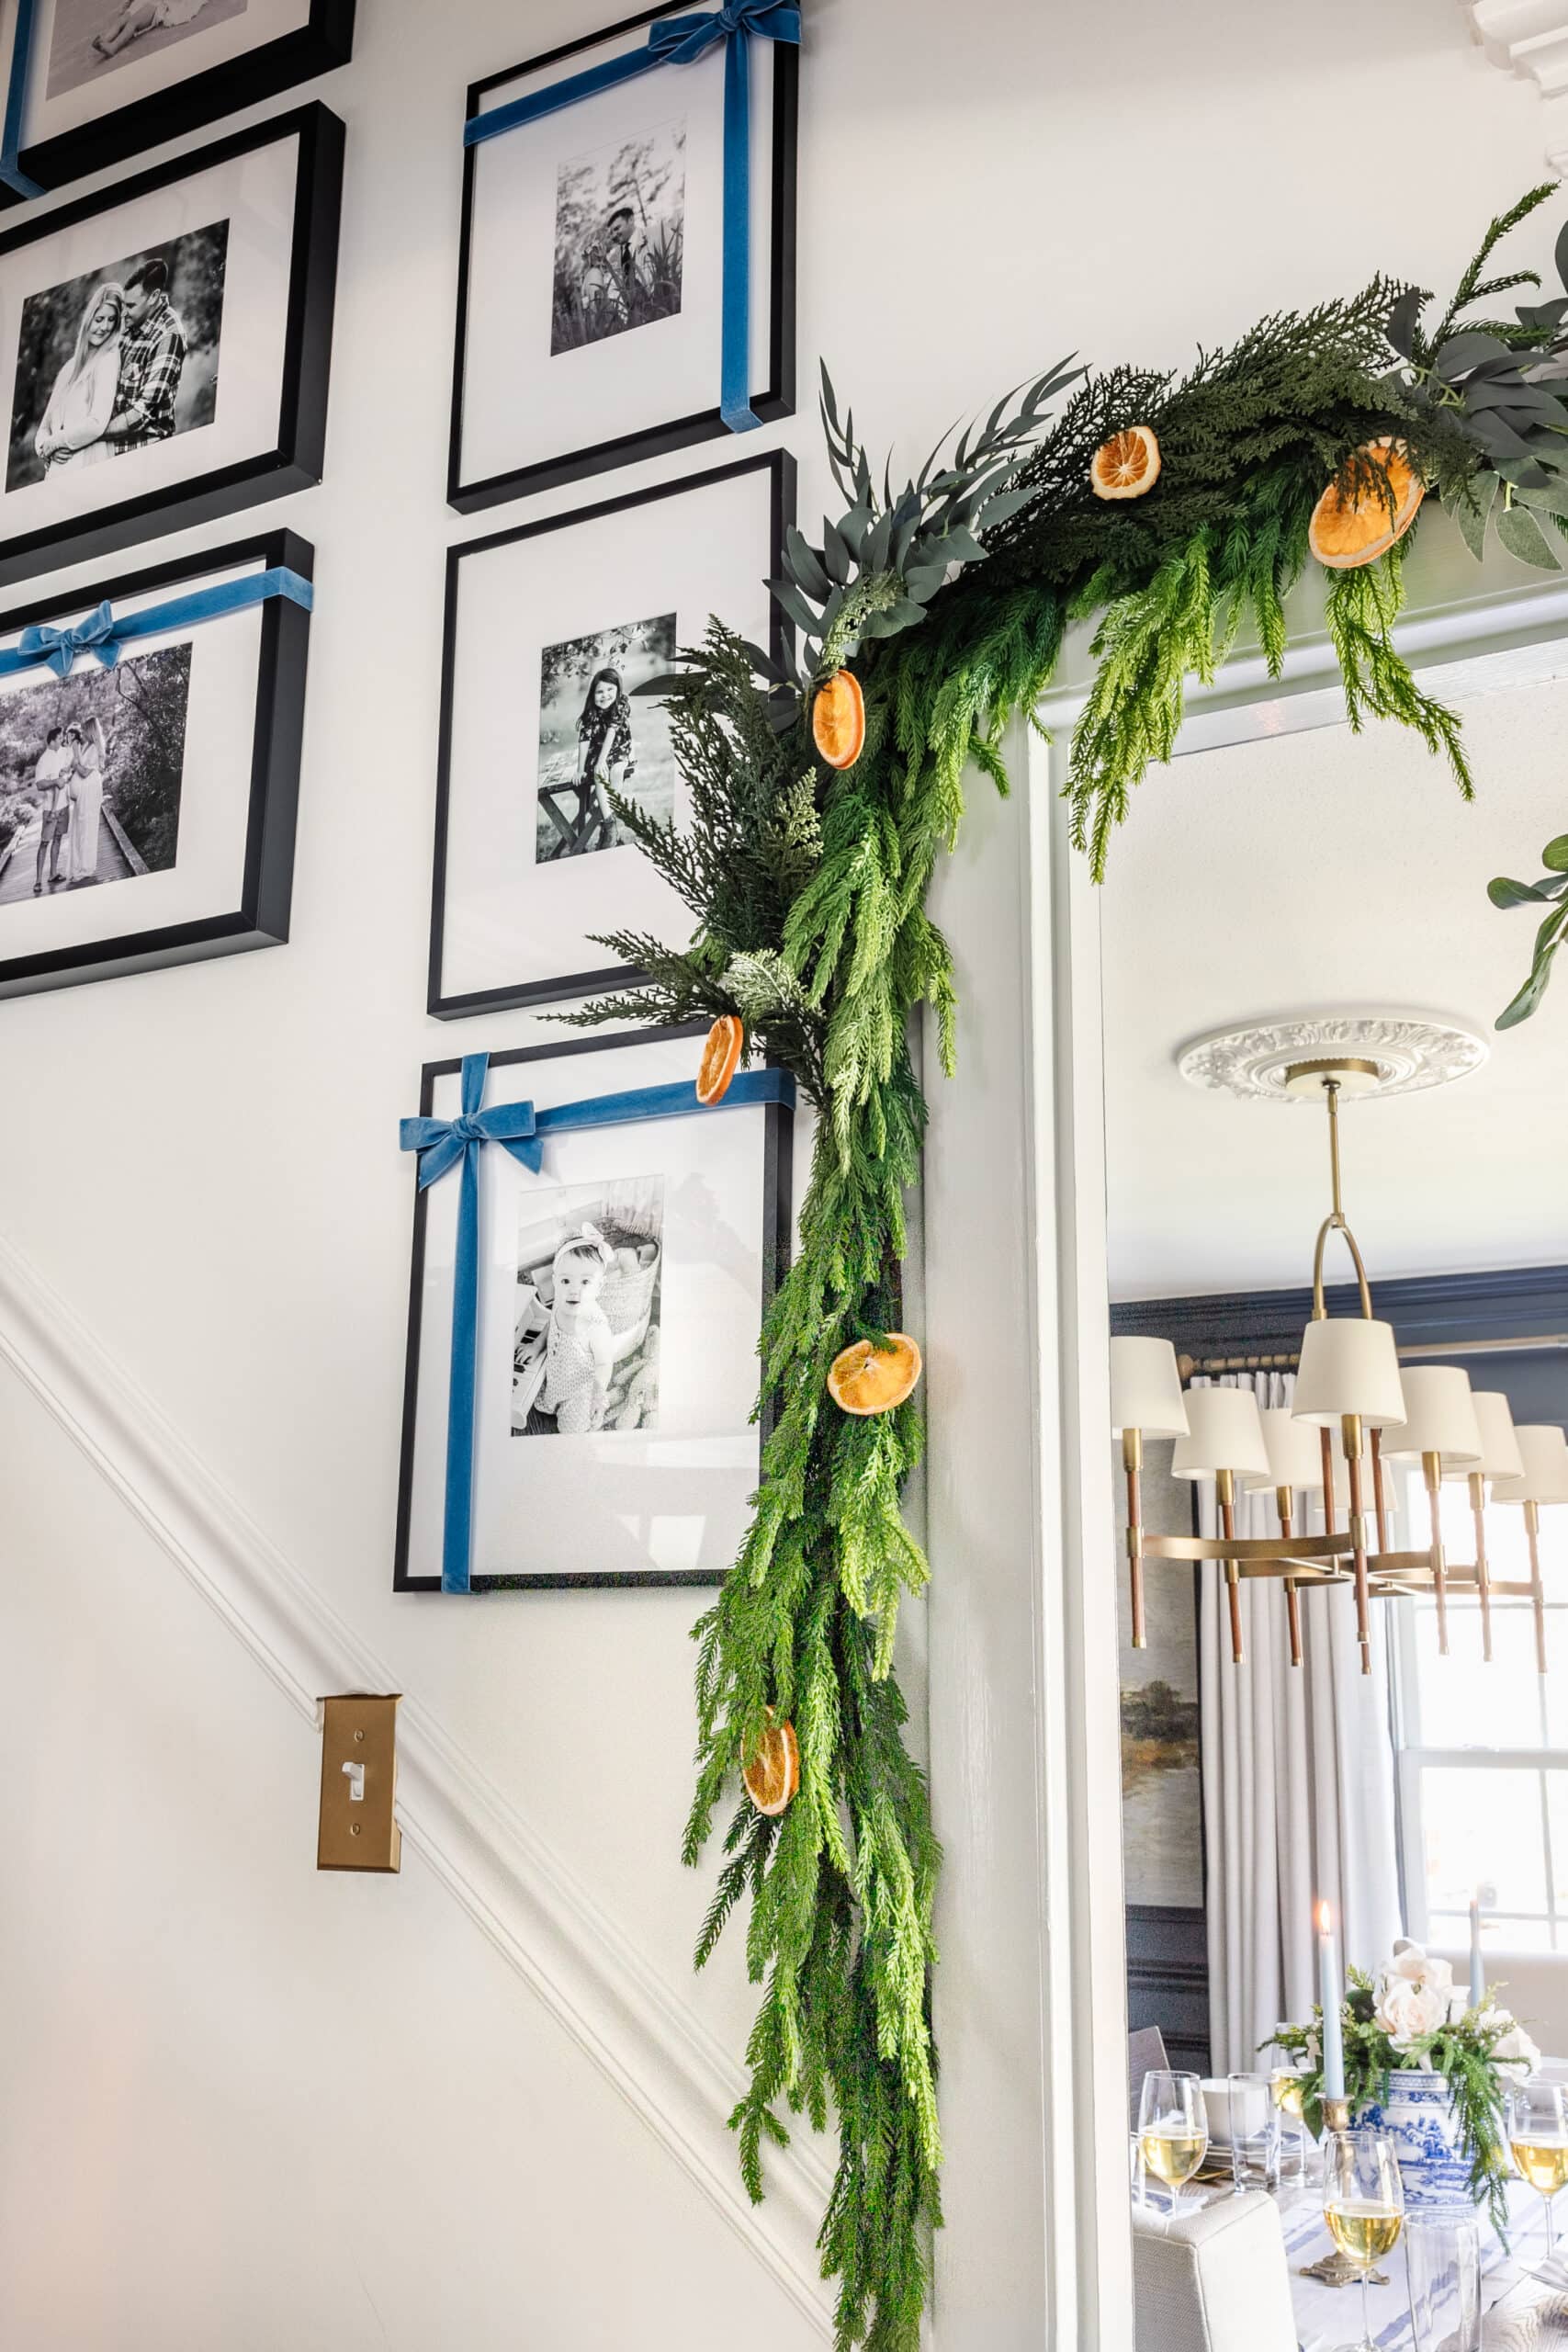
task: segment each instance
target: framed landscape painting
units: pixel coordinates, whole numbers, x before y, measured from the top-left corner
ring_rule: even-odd
[[[471,1451],[471,1591],[721,1582],[742,1539],[760,1471],[757,1343],[789,1241],[790,1081],[773,1074],[783,1100],[743,1101],[696,1108],[691,1085],[705,1028],[613,1035],[491,1055],[484,1107],[527,1101],[546,1133],[536,1171],[497,1147],[479,1154],[478,1336]],[[448,1492],[447,1419],[461,1182],[456,1172],[416,1194],[395,1587],[406,1592],[440,1589]],[[459,1114],[461,1064],[454,1059],[424,1068],[420,1114],[446,1122]],[[556,1129],[551,1115],[589,1102],[624,1097],[609,1116]],[[689,1115],[671,1110],[675,1095],[693,1098]]]
[[[310,612],[296,595],[278,595],[199,621],[171,608],[166,624],[127,639],[110,666],[82,650],[62,676],[42,660],[0,676],[0,997],[71,985],[279,943],[288,936]],[[0,616],[0,656],[19,645],[28,627],[73,628],[107,604],[118,620],[186,603],[194,594],[280,570],[308,584],[313,549],[295,533],[281,531]]]
[[[592,935],[627,928],[679,942],[689,935],[693,917],[628,835],[612,803],[612,791],[662,824],[686,817],[665,705],[637,689],[673,668],[679,649],[699,643],[710,614],[780,655],[784,624],[764,583],[779,566],[784,530],[793,517],[794,460],[779,451],[452,548],[448,558],[428,1010],[441,1018],[580,995],[636,980],[635,970],[611,966]]]
[[[720,39],[692,62],[668,63],[591,93],[466,150],[448,497],[465,512],[726,434],[720,401],[725,209],[725,42]],[[748,386],[758,423],[788,415],[794,405],[795,165],[798,51],[767,39],[750,40]],[[552,87],[645,50],[657,8],[471,86],[468,117],[547,96]]]
[[[349,61],[355,0],[33,0],[25,56],[18,65],[15,51],[21,9],[12,0],[0,17],[0,74],[24,74],[19,128],[21,173],[48,191],[218,121]],[[0,209],[25,201],[17,190],[0,186]]]
[[[316,105],[0,233],[0,381],[6,389],[8,435],[0,495],[0,582],[106,553],[155,534],[209,520],[319,480],[322,463],[343,150],[343,125]]]

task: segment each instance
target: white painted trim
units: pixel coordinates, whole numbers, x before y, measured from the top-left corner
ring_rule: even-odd
[[[833,2332],[814,2244],[829,2181],[810,2148],[770,2153],[768,2201],[752,2210],[739,2180],[727,2118],[744,2086],[741,2073],[693,2013],[415,1696],[400,1708],[399,1815],[404,1838],[825,2339]],[[7,1238],[0,1237],[0,1360],[7,1363],[239,1641],[307,1724],[317,1725],[319,1696],[345,1689],[393,1689],[396,1679],[246,1514],[160,1411]]]
[[[1562,0],[1461,0],[1473,36],[1493,63],[1505,72],[1534,80],[1545,96],[1551,97],[1568,91],[1568,8]]]

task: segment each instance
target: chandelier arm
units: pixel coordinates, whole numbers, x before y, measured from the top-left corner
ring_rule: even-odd
[[[1327,1317],[1324,1283],[1324,1258],[1329,1233],[1337,1231],[1342,1234],[1354,1265],[1359,1297],[1360,1313],[1363,1319],[1373,1319],[1369,1281],[1364,1261],[1352,1231],[1342,1212],[1336,1208],[1323,1222],[1319,1229],[1314,1249],[1313,1282],[1314,1300],[1312,1315],[1314,1320],[1325,1320]]]
[[[1296,1578],[1288,1576],[1283,1581],[1286,1597],[1291,1662],[1293,1668],[1302,1666],[1302,1637],[1300,1607]],[[1292,1538],[1293,1514],[1293,1497],[1292,1487],[1286,1486],[1276,1488],[1276,1502],[1280,1521],[1281,1540],[1288,1544]]]

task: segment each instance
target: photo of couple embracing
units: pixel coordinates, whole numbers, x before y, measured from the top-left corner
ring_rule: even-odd
[[[150,446],[211,421],[216,410],[217,372],[228,224],[222,221],[110,268],[28,297],[23,304],[6,486],[8,492],[50,478],[62,469],[93,466]]]

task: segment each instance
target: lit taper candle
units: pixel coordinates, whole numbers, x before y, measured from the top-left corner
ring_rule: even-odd
[[[1484,1996],[1484,1975],[1482,1951],[1480,1895],[1478,1889],[1472,1893],[1470,1906],[1470,1966],[1469,2002],[1472,2009],[1481,2009]]]
[[[1346,2097],[1341,2004],[1342,1993],[1337,1940],[1334,1932],[1329,1905],[1324,1900],[1317,1906],[1320,1995],[1322,2019],[1322,2066],[1321,2098],[1341,2100]]]

